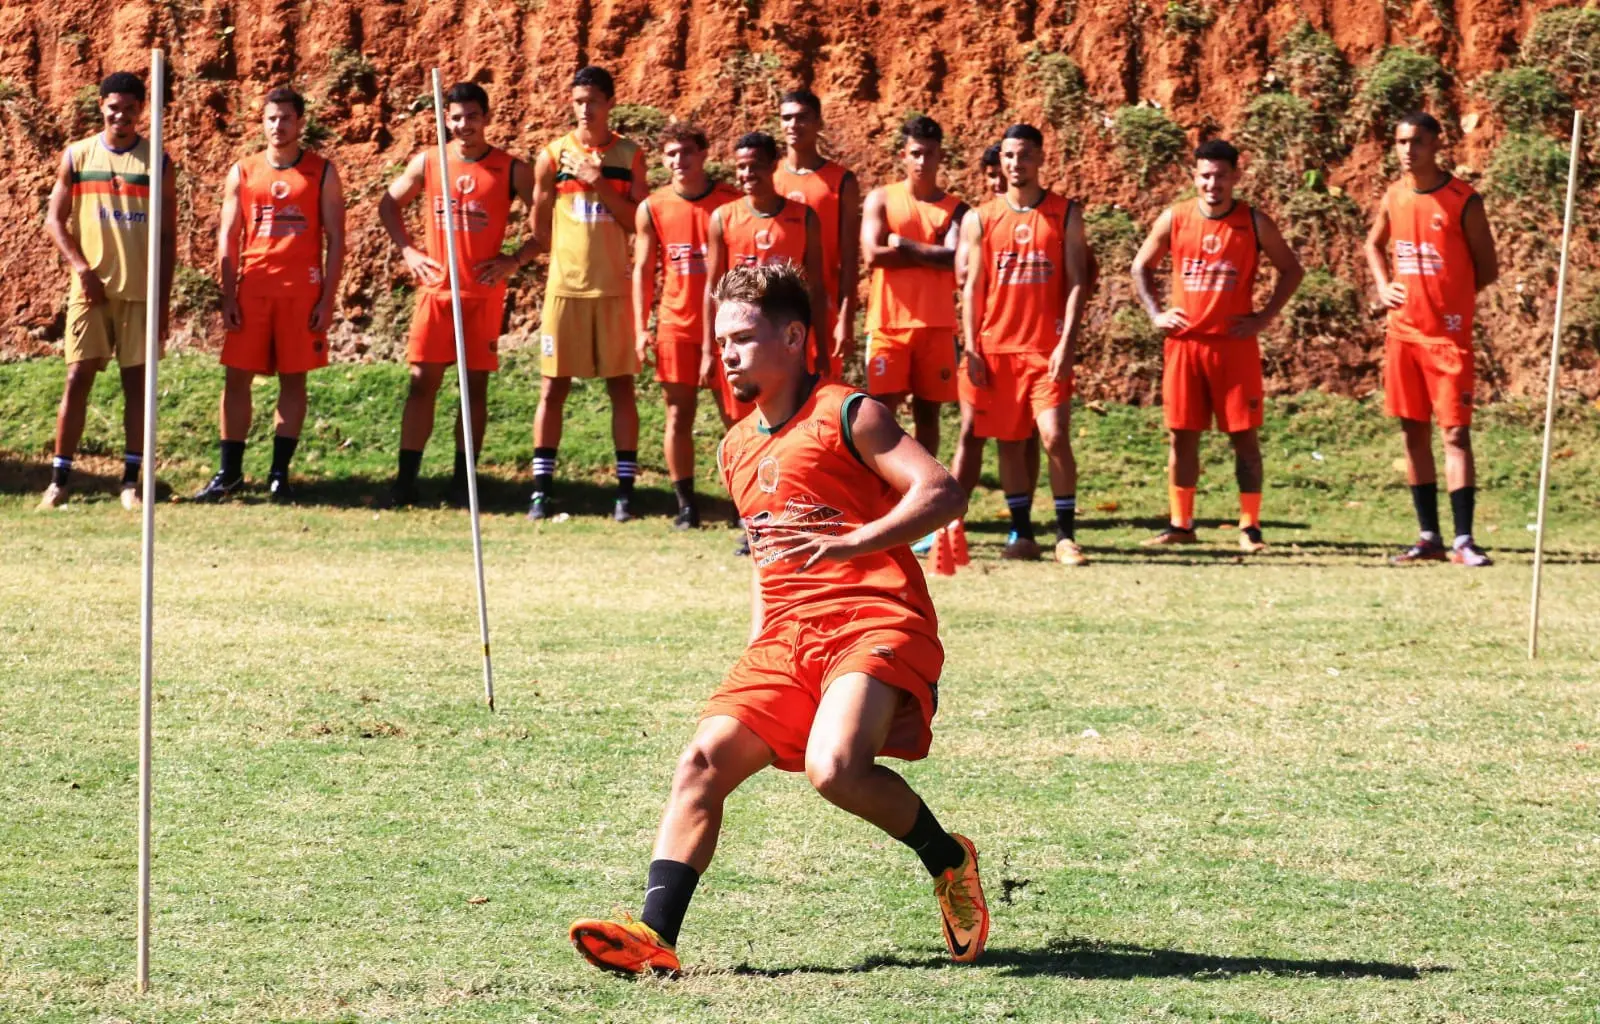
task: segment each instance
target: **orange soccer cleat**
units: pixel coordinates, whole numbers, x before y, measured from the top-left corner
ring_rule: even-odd
[[[945,940],[952,957],[956,962],[969,963],[977,960],[984,950],[989,930],[990,918],[979,877],[977,852],[972,841],[962,835],[951,833],[952,837],[964,848],[966,856],[959,867],[946,870],[935,879],[935,893],[939,903]]]
[[[585,919],[574,922],[569,929],[569,937],[573,945],[588,962],[602,969],[631,976],[652,973],[676,976],[681,967],[673,945],[665,942],[653,929],[624,915],[622,920]]]

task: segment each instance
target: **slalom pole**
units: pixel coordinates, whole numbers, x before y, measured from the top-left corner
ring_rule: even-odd
[[[455,224],[457,206],[453,196],[454,186],[449,174],[445,112],[440,72],[436,67],[432,72],[432,86],[438,144],[439,178],[444,204],[444,232],[451,297],[457,370],[467,474],[467,481],[473,550],[475,563],[480,634],[482,644],[484,691],[488,708],[493,712],[495,705],[490,648],[476,468],[476,440],[473,435],[459,275],[456,255]],[[429,215],[438,216],[436,209]]]
[[[1537,657],[1543,548],[1554,415],[1559,371],[1559,357],[1564,308],[1565,288],[1580,150],[1582,112],[1574,109],[1568,182],[1552,335],[1537,510],[1528,646],[1529,660]]]
[[[160,318],[163,207],[165,172],[163,129],[165,64],[163,50],[152,49],[149,93],[151,97],[150,147],[152,164],[148,211],[147,282],[145,340],[142,531],[140,711],[138,845],[137,992],[149,992],[151,824],[152,790],[153,615],[154,513],[156,502],[155,472]]]

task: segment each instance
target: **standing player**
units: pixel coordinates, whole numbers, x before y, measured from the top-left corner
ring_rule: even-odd
[[[481,453],[485,430],[488,375],[498,368],[497,344],[503,322],[508,278],[533,258],[538,249],[531,238],[510,255],[502,252],[513,198],[532,203],[532,175],[527,164],[488,142],[484,133],[490,118],[488,95],[476,82],[452,85],[445,95],[447,124],[451,138],[447,148],[449,182],[440,182],[438,150],[432,146],[414,155],[380,201],[379,216],[419,286],[407,349],[411,379],[403,413],[398,473],[390,501],[396,507],[419,501],[417,481],[423,452],[433,427],[436,395],[444,375],[456,360],[451,290],[446,266],[445,216],[453,218],[475,453]],[[458,414],[451,500],[458,505],[466,503],[467,469],[462,427]],[[426,195],[425,251],[413,245],[402,212],[420,193]]]
[[[552,254],[541,321],[542,381],[534,428],[534,487],[528,515],[532,520],[546,519],[563,425],[564,407],[573,377],[604,378],[610,400],[618,487],[613,517],[618,523],[632,520],[631,502],[637,469],[638,413],[633,379],[640,366],[631,340],[629,238],[636,222],[638,204],[647,197],[646,171],[640,146],[611,132],[608,119],[616,98],[613,78],[605,69],[591,66],[578,70],[571,83],[571,103],[579,127],[542,149],[536,161],[535,238]]]
[[[1165,334],[1163,402],[1169,435],[1169,527],[1144,543],[1148,546],[1195,543],[1194,503],[1200,470],[1199,453],[1201,434],[1213,423],[1228,435],[1233,446],[1240,505],[1240,548],[1248,554],[1265,550],[1260,517],[1263,470],[1258,431],[1262,421],[1263,381],[1258,337],[1289,301],[1303,277],[1302,266],[1270,217],[1233,197],[1239,177],[1237,149],[1224,140],[1213,138],[1194,150],[1194,184],[1199,196],[1174,205],[1160,215],[1133,262],[1136,292],[1155,326]],[[1253,291],[1262,254],[1278,272],[1271,299],[1261,311],[1254,310]],[[1172,278],[1168,309],[1161,305],[1155,280],[1156,267],[1171,252]]]
[[[305,100],[288,86],[269,91],[262,111],[267,150],[233,164],[226,179],[218,243],[224,323],[228,331],[221,356],[226,381],[220,401],[220,469],[195,499],[213,502],[222,501],[243,482],[242,465],[252,412],[252,384],[256,375],[277,374],[279,385],[272,464],[268,479],[269,498],[281,504],[292,500],[287,476],[307,411],[306,376],[309,370],[328,365],[327,331],[333,315],[344,256],[344,202],[339,174],[331,162],[301,145]]]
[[[817,145],[824,125],[821,101],[811,90],[802,88],[789,91],[780,98],[779,114],[786,143],[786,156],[775,177],[776,189],[788,199],[808,205],[817,213],[821,227],[824,290],[829,302],[825,320],[816,322],[819,336],[831,352],[831,374],[840,376],[854,352],[854,319],[857,302],[861,200],[859,183],[853,172],[822,156]]]
[[[1080,204],[1044,189],[1039,179],[1043,156],[1043,135],[1032,125],[1016,124],[1007,129],[1001,141],[1001,165],[1008,185],[1005,195],[990,200],[963,223],[963,243],[969,251],[963,320],[968,373],[975,390],[975,435],[999,441],[1000,474],[1013,527],[1002,557],[1020,560],[1036,559],[1041,551],[1033,536],[1024,444],[1036,426],[1049,463],[1056,518],[1055,560],[1064,565],[1085,566],[1088,560],[1075,540],[1076,466],[1069,434],[1075,344],[1085,299],[1088,262]]]
[[[737,507],[753,527],[755,580],[750,644],[713,698],[679,763],[656,842],[640,922],[581,920],[571,925],[570,940],[591,964],[622,973],[677,972],[679,930],[698,880],[712,861],[726,798],[746,779],[769,765],[805,775],[825,799],[886,831],[915,851],[934,881],[947,946],[956,961],[975,961],[984,949],[989,922],[972,841],[945,831],[900,775],[876,761],[881,755],[916,760],[926,756],[943,658],[934,608],[909,542],[961,514],[966,501],[955,482],[924,448],[900,431],[890,410],[845,386],[825,383],[807,372],[808,286],[792,265],[736,268],[718,282],[716,328],[728,381],[743,399],[757,403],[759,414],[736,423],[719,448],[719,466]]]
[[[99,84],[102,132],[69,145],[62,155],[47,207],[45,229],[71,268],[64,348],[68,374],[58,411],[51,482],[41,498],[40,509],[60,507],[67,499],[73,461],[82,433],[94,377],[115,358],[119,366],[124,402],[125,454],[120,500],[126,510],[138,508],[144,414],[143,367],[147,355],[146,316],[150,187],[154,160],[149,141],[137,132],[146,97],[143,81],[129,72],[115,72]],[[163,153],[160,294],[158,354],[167,329],[175,252],[176,216],[175,171]]]
[[[1470,434],[1475,376],[1472,342],[1476,294],[1498,277],[1497,253],[1482,198],[1468,185],[1438,166],[1441,128],[1433,116],[1418,111],[1403,118],[1395,129],[1395,149],[1404,177],[1388,189],[1366,243],[1365,252],[1382,301],[1388,310],[1385,377],[1385,411],[1400,419],[1405,442],[1408,477],[1420,530],[1419,541],[1391,560],[1397,565],[1446,559],[1471,568],[1493,565],[1489,556],[1474,542],[1475,466]],[[1444,546],[1439,520],[1431,419],[1436,417],[1442,432],[1455,537],[1449,549]],[[1388,252],[1393,241],[1392,276]]]
[[[700,127],[676,121],[662,130],[661,141],[664,162],[673,180],[641,202],[637,210],[632,292],[637,354],[642,363],[654,349],[657,381],[662,385],[666,403],[664,453],[679,509],[674,527],[689,530],[701,525],[695,498],[693,427],[699,387],[712,387],[720,403],[721,391],[710,377],[716,368],[703,358],[708,223],[715,209],[740,197],[737,188],[711,181],[704,171],[709,142]],[[650,337],[649,322],[658,263],[663,281],[655,338]]]
[[[910,398],[916,440],[938,458],[941,404],[957,399],[956,370],[957,354],[954,258],[967,205],[941,188],[938,179],[942,150],[942,129],[935,120],[921,115],[906,122],[901,130],[905,180],[871,190],[864,204],[861,246],[871,271],[866,326],[868,334],[866,361],[869,394],[894,411]]]

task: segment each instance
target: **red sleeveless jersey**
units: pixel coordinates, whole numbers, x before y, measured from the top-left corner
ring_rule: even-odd
[[[714,184],[708,193],[696,199],[685,199],[670,185],[656,191],[649,197],[647,207],[657,238],[663,282],[658,313],[659,335],[701,342],[703,333],[703,305],[707,279],[706,259],[709,217],[714,210],[740,198],[738,190],[726,184]]]
[[[775,188],[790,201],[808,206],[816,212],[820,225],[820,244],[823,266],[824,290],[837,307],[840,303],[839,289],[840,278],[841,189],[848,170],[835,162],[828,159],[814,171],[798,173],[789,170],[781,164],[774,177]]]
[[[238,162],[240,210],[245,219],[245,237],[239,264],[240,294],[314,296],[320,294],[323,277],[323,235],[320,214],[321,191],[328,164],[323,156],[304,148],[295,163],[283,169],[272,165],[265,151]]]
[[[505,281],[491,285],[478,284],[472,268],[499,255],[506,233],[514,187],[512,172],[514,158],[504,150],[492,147],[480,159],[468,161],[451,154],[448,159],[450,205],[454,216],[455,240],[460,286],[463,295],[492,295],[505,291]],[[427,254],[442,265],[446,264],[444,197],[440,185],[437,147],[426,149],[425,192],[428,211],[425,246]],[[431,289],[449,291],[449,281],[445,280]]]
[[[1253,211],[1248,204],[1236,201],[1228,212],[1218,217],[1207,216],[1196,199],[1173,206],[1171,224],[1172,304],[1186,313],[1189,327],[1168,337],[1191,340],[1231,340],[1228,333],[1232,318],[1248,316],[1253,312],[1253,290],[1259,264],[1259,247]]]
[[[995,197],[978,209],[982,228],[981,257],[986,268],[986,303],[981,317],[979,347],[985,354],[1050,353],[1058,343],[1063,329],[1068,288],[1064,263],[1066,222],[1071,210],[1071,201],[1046,191],[1038,205],[1028,210],[1015,210],[1004,195]]]
[[[742,197],[719,208],[728,267],[755,266],[788,261],[804,270],[806,251],[806,205],[787,200],[775,215],[765,216],[755,212],[747,197]]]
[[[1443,184],[1426,193],[1417,192],[1402,181],[1391,186],[1384,199],[1389,218],[1393,279],[1406,287],[1405,305],[1387,313],[1388,334],[1398,340],[1471,347],[1476,299],[1476,269],[1463,225],[1468,204],[1478,194],[1462,180],[1450,175]]]
[[[784,559],[781,552],[795,540],[794,534],[771,527],[799,527],[802,532],[841,535],[888,514],[901,497],[856,456],[846,422],[850,404],[867,396],[844,385],[819,382],[794,415],[774,429],[761,425],[759,415],[748,416],[731,427],[717,454],[723,479],[748,530],[767,625],[780,618],[810,619],[846,612],[871,618],[902,617],[907,628],[936,634],[937,620],[920,565],[908,545],[844,561],[821,561],[803,573],[798,571],[803,559]]]
[[[874,268],[870,279],[866,326],[869,332],[884,327],[953,327],[957,325],[954,269],[919,265],[894,269]],[[917,200],[907,183],[902,181],[884,187],[884,215],[887,231],[913,241],[933,245],[943,245],[956,211],[961,205],[961,199],[948,193],[936,203]]]

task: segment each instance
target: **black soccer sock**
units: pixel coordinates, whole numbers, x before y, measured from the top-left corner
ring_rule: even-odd
[[[290,463],[296,451],[298,443],[298,437],[275,435],[274,440],[273,453],[270,476],[287,477],[289,470]]]
[[[695,496],[695,482],[693,476],[672,482],[673,488],[680,511],[693,509],[696,503]]]
[[[1075,536],[1075,518],[1076,508],[1075,495],[1055,497],[1054,502],[1056,521],[1057,540],[1073,540]]]
[[[231,482],[238,480],[242,477],[242,463],[247,442],[239,441],[220,440],[219,445],[219,474],[223,477],[224,481]]]
[[[1410,485],[1410,489],[1420,531],[1437,539],[1441,537],[1437,497],[1437,483],[1432,483]]]
[[[402,487],[411,487],[416,485],[420,471],[423,454],[421,450],[400,449],[399,455],[397,477],[397,484]]]
[[[1031,516],[1032,495],[1028,494],[1006,495],[1005,500],[1010,513],[1013,531],[1017,534],[1019,539],[1034,539],[1034,532]]]
[[[536,447],[532,464],[535,495],[548,495],[552,487],[556,465],[558,448],[553,447]]]
[[[124,456],[124,471],[122,481],[123,486],[133,485],[139,482],[142,463],[142,453],[137,452],[125,451]]]
[[[959,867],[965,859],[965,850],[938,822],[926,805],[919,800],[919,807],[915,821],[910,831],[904,836],[897,838],[915,852],[931,875],[937,877],[946,870]]]
[[[51,462],[52,474],[51,478],[54,485],[61,487],[67,487],[73,464],[73,458],[69,456],[54,455]]]
[[[618,484],[618,495],[622,500],[631,499],[638,470],[636,450],[623,450],[618,449],[615,453],[616,457],[616,469]]]
[[[1466,486],[1449,492],[1449,498],[1452,510],[1457,544],[1472,536],[1475,507],[1476,487]]]
[[[665,859],[657,859],[650,862],[647,878],[647,888],[640,916],[641,922],[653,929],[665,942],[675,945],[680,934],[682,923],[698,882],[699,875],[689,864]]]
[[[465,487],[467,478],[467,461],[465,449],[458,448],[455,452],[453,471],[453,482],[456,486]]]

